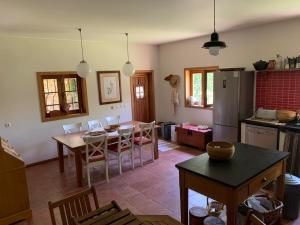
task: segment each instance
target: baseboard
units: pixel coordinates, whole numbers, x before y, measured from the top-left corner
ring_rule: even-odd
[[[56,158],[53,158],[45,160],[40,161],[33,163],[28,164],[25,166],[26,168],[39,165],[54,161],[58,160],[58,157],[54,157]],[[67,156],[68,155],[63,156],[66,158]]]

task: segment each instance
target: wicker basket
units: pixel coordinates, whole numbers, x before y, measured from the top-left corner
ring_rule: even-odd
[[[264,213],[259,213],[261,212],[256,211],[248,206],[247,200],[245,200],[244,203],[245,207],[249,210],[252,210],[256,216],[260,218],[262,220],[268,225],[272,225],[276,223],[278,221],[282,214],[283,203],[281,201],[277,200],[272,200],[274,208],[274,209]],[[268,196],[262,195],[257,195],[253,197],[264,197],[268,198]]]

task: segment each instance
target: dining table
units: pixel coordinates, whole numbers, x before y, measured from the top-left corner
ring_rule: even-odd
[[[83,180],[82,161],[82,152],[85,148],[86,145],[82,137],[87,134],[88,131],[81,131],[73,133],[65,134],[51,137],[57,142],[57,148],[59,164],[59,169],[61,173],[64,173],[64,153],[63,148],[64,146],[74,153],[75,159],[76,174],[77,180],[77,185],[82,188],[83,184]],[[159,159],[158,144],[158,134],[157,129],[161,127],[155,124],[154,129],[154,159]],[[143,122],[137,121],[129,121],[127,122],[120,123],[120,126],[128,126],[130,125],[134,127],[134,132],[136,136],[140,134],[140,129],[139,124]],[[116,142],[118,138],[118,132],[107,132],[108,145],[109,144]]]

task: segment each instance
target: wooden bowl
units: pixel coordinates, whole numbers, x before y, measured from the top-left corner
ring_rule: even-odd
[[[211,159],[220,160],[228,160],[232,158],[235,152],[235,148],[233,144],[232,143],[224,142],[211,142],[207,144],[206,149],[208,154]]]
[[[296,119],[297,113],[295,111],[287,110],[277,110],[277,115],[276,113],[277,118],[279,121],[280,122],[288,122],[292,121]]]

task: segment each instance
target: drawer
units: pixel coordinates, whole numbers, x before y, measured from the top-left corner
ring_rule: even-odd
[[[250,194],[252,194],[258,191],[262,188],[268,184],[272,181],[276,179],[282,172],[282,163],[280,163],[267,170],[262,174],[258,176],[252,181],[250,182],[249,186],[249,190]]]

